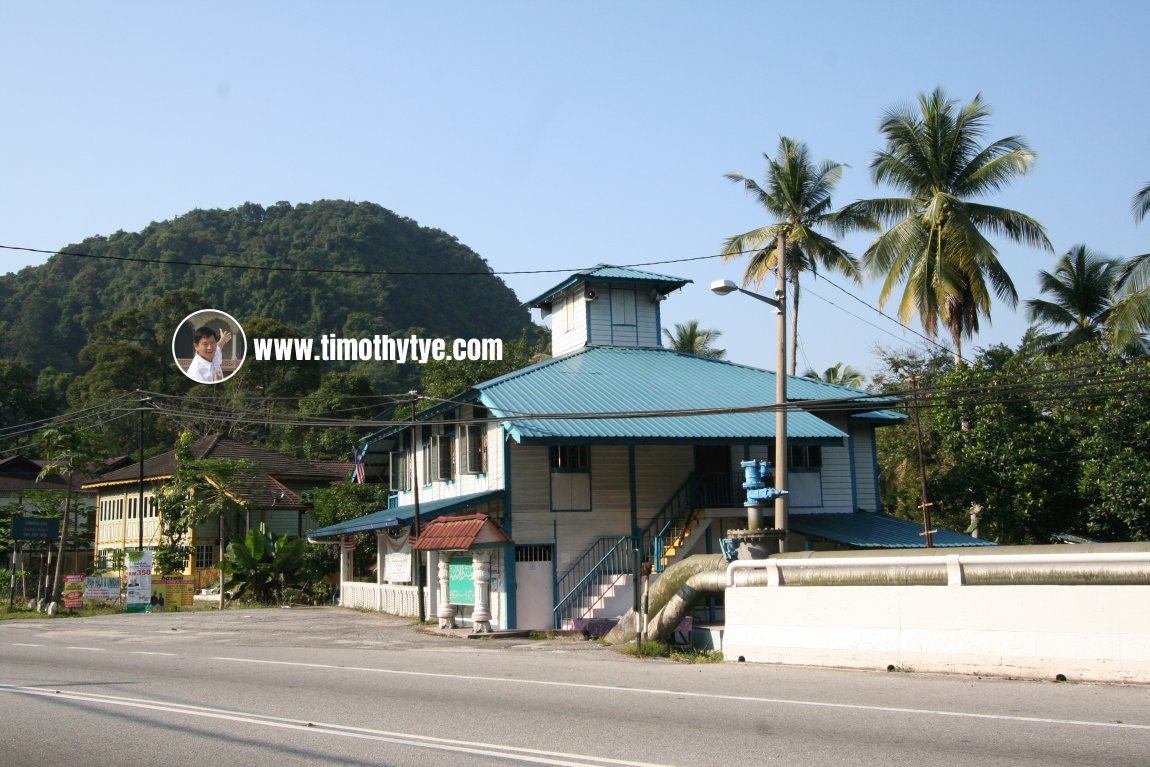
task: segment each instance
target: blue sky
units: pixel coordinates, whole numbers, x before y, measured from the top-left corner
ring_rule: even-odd
[[[1135,226],[1129,200],[1150,178],[1150,102],[1147,98],[1146,43],[1150,6],[1143,2],[826,2],[815,4],[640,2],[281,2],[2,3],[0,16],[0,244],[52,250],[97,234],[136,230],[194,209],[337,198],[372,202],[456,236],[500,271],[579,268],[601,262],[629,264],[715,255],[725,237],[767,223],[761,209],[722,174],[736,170],[760,180],[781,134],[807,142],[815,158],[848,163],[835,203],[890,193],[873,185],[866,165],[881,142],[877,129],[882,112],[938,85],[963,102],[980,92],[991,107],[990,139],[1020,133],[1040,156],[1033,172],[992,199],[1044,222],[1057,255],[1002,243],[999,256],[1024,300],[1038,295],[1036,275],[1077,242],[1122,258],[1150,251],[1150,222]],[[877,369],[873,346],[904,348],[920,341],[876,313],[879,282],[856,287],[830,277],[862,302],[822,280],[804,282],[798,369],[845,362],[869,374]],[[714,297],[707,288],[714,278],[740,279],[745,263],[710,260],[648,267],[695,281],[663,304],[664,325],[693,319],[725,333],[720,343],[734,361],[771,368],[775,364],[774,319],[767,307],[740,296]],[[970,347],[1017,343],[1027,325],[1023,311],[999,305]],[[505,276],[522,300],[534,297],[564,275]],[[47,259],[40,255],[0,250],[0,271],[12,271]],[[871,239],[862,234],[843,241],[857,255]]]

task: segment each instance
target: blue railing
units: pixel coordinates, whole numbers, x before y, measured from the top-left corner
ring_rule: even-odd
[[[640,532],[638,541],[643,560],[651,563],[654,573],[664,570],[663,560],[668,540],[678,528],[687,525],[692,514],[704,507],[729,507],[742,506],[742,471],[703,473],[691,473]],[[560,596],[553,612],[555,628],[562,628],[589,613],[602,599],[603,590],[633,571],[633,549],[636,542],[629,536],[599,538],[559,577],[557,592]]]
[[[581,617],[591,609],[583,601],[593,594],[592,590],[609,579],[613,583],[632,571],[631,536],[599,538],[558,579],[558,592],[560,597],[553,611],[554,628],[561,629],[577,617]],[[596,595],[596,602],[602,599],[601,595]]]

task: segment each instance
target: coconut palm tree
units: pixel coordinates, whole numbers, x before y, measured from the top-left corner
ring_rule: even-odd
[[[750,253],[751,257],[744,273],[743,284],[758,286],[775,267],[778,239],[782,237],[786,272],[790,286],[791,321],[789,375],[795,374],[798,332],[798,313],[800,301],[800,277],[803,272],[817,273],[820,267],[840,272],[860,283],[861,277],[856,259],[818,229],[825,228],[840,234],[856,229],[877,229],[877,223],[865,215],[842,215],[832,221],[831,193],[841,177],[843,165],[829,160],[816,165],[805,142],[781,136],[775,158],[763,154],[769,166],[765,187],[737,172],[725,174],[727,179],[740,184],[775,218],[775,222],[726,239],[721,252],[725,261]]]
[[[824,371],[821,375],[813,369],[808,369],[802,376],[827,383],[854,388],[859,388],[863,385],[865,378],[863,374],[853,369],[850,365],[839,362]]]
[[[880,306],[889,298],[896,285],[905,283],[898,314],[905,323],[918,314],[924,330],[934,338],[941,322],[951,333],[955,363],[961,362],[962,337],[971,338],[978,329],[980,315],[990,318],[991,290],[1009,306],[1017,305],[1017,293],[987,234],[1054,252],[1042,225],[1026,214],[976,201],[1030,171],[1036,157],[1021,137],[1011,136],[981,145],[990,111],[979,95],[963,107],[947,97],[940,87],[930,94],[919,94],[917,107],[898,107],[887,111],[880,128],[887,144],[869,163],[875,184],[888,183],[908,196],[867,200],[846,205],[841,214],[874,216],[889,227],[862,255],[863,266],[873,275],[886,277],[880,295]]]
[[[1146,353],[1150,348],[1145,335],[1150,328],[1150,252],[1129,259],[1123,266],[1117,280],[1115,302],[1111,314],[1107,333],[1114,347]],[[1136,223],[1140,223],[1150,211],[1150,182],[1133,197],[1132,210]]]
[[[721,331],[710,329],[700,329],[698,320],[691,320],[686,323],[676,323],[674,333],[667,329],[662,329],[670,349],[680,352],[717,359],[725,358],[726,350],[716,348],[712,345],[722,335]]]
[[[1040,292],[1051,295],[1050,299],[1031,299],[1025,302],[1029,319],[1034,322],[1065,329],[1041,336],[1040,343],[1047,348],[1069,349],[1085,341],[1100,338],[1112,307],[1115,284],[1120,262],[1097,254],[1080,244],[1073,247],[1057,263],[1054,272],[1039,271]]]

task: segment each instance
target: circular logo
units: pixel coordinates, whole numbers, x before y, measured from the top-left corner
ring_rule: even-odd
[[[181,371],[195,382],[213,384],[225,381],[240,369],[246,356],[246,336],[241,326],[230,314],[214,309],[205,309],[190,314],[178,326],[172,340],[172,354]]]

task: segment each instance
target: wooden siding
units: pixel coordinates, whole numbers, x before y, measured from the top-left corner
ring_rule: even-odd
[[[691,445],[681,446],[637,446],[635,450],[639,527],[642,528],[656,514],[688,477],[694,467],[694,451]]]
[[[599,537],[630,535],[631,531],[631,473],[627,446],[592,446],[591,453],[592,510],[588,512],[551,511],[550,474],[548,448],[539,446],[523,446],[512,443],[510,447],[511,471],[511,499],[516,545],[556,544],[555,566],[561,573]],[[635,451],[635,474],[638,526],[642,526],[652,518],[684,481],[693,468],[693,449],[689,446],[636,446]]]
[[[877,511],[881,509],[881,503],[878,489],[876,485],[876,469],[873,450],[875,439],[875,430],[873,426],[855,424],[853,428],[853,440],[857,507],[871,511]]]
[[[415,450],[417,465],[417,475],[420,479],[419,497],[421,503],[443,500],[477,493],[493,491],[504,488],[503,465],[504,433],[498,422],[490,422],[486,429],[487,453],[486,465],[487,471],[481,474],[461,474],[463,442],[461,438],[462,430],[457,430],[453,442],[454,466],[452,479],[425,482],[426,470],[423,449]],[[409,490],[398,494],[399,506],[409,506],[414,504],[414,494]],[[463,406],[464,417],[471,416],[470,406]]]
[[[587,317],[587,307],[582,286],[581,285],[559,297],[553,302],[551,318],[552,322],[552,353],[556,356],[579,349],[586,345],[588,336]],[[571,307],[571,321],[568,325],[568,307],[569,303]]]
[[[821,449],[822,468],[818,470],[794,469],[789,473],[790,508],[805,511],[847,512],[853,510],[850,458],[846,445],[823,445]],[[766,460],[773,456],[774,445],[754,445],[749,448],[750,458]],[[834,424],[839,428],[845,428],[845,424]]]
[[[595,284],[594,288],[598,295],[597,300],[588,304],[590,317],[589,342],[596,345],[639,347],[660,347],[660,336],[658,304],[650,300],[649,288],[603,284]],[[619,297],[625,294],[633,297],[634,317],[618,318]]]

